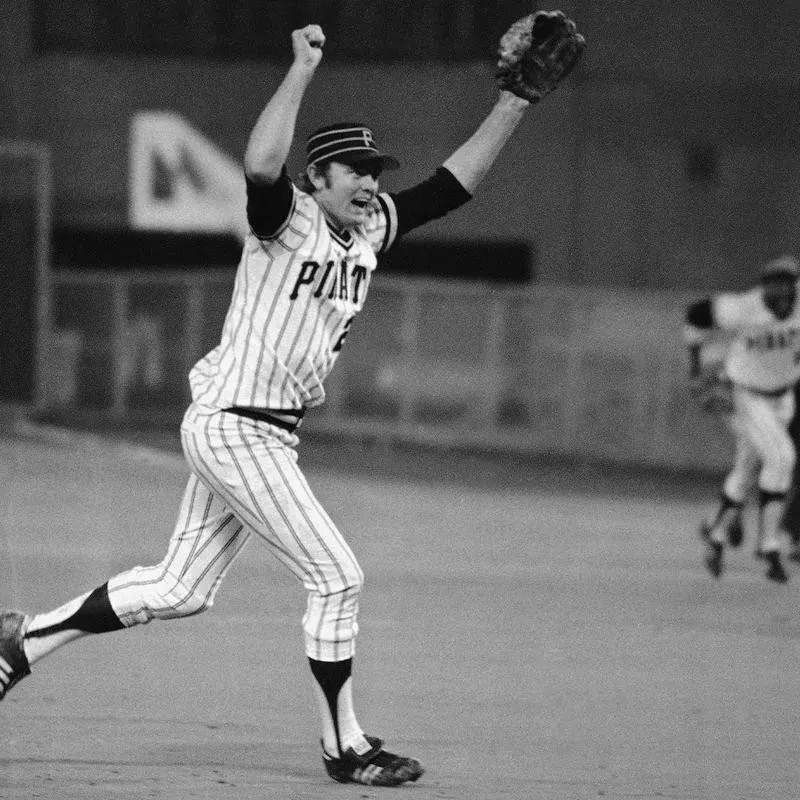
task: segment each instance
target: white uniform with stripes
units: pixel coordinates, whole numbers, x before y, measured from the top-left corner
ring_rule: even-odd
[[[219,345],[195,365],[190,374],[193,402],[186,413],[181,429],[184,452],[192,470],[166,558],[157,566],[135,568],[108,581],[110,604],[125,625],[193,614],[210,607],[224,573],[254,532],[302,582],[309,596],[303,623],[307,656],[320,661],[339,661],[353,656],[358,600],[364,576],[354,554],[314,495],[297,464],[295,433],[223,410],[234,406],[268,410],[299,410],[325,401],[323,382],[334,364],[353,318],[362,309],[378,253],[391,247],[397,233],[395,205],[390,195],[381,194],[365,226],[351,232],[334,231],[313,197],[292,186],[291,211],[275,234],[261,239],[251,231],[246,239]]]
[[[762,289],[757,287],[744,293],[721,293],[712,298],[713,322],[720,328],[734,334],[725,361],[725,369],[734,386],[734,410],[731,421],[736,438],[736,456],[734,467],[725,482],[724,490],[733,501],[742,502],[755,478],[760,489],[772,493],[784,493],[790,488],[795,461],[795,448],[787,430],[795,411],[794,386],[800,377],[800,306],[796,306],[786,319],[778,319],[764,303]]]

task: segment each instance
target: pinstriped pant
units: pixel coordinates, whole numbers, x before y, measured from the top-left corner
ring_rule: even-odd
[[[764,396],[737,386],[734,390],[734,410],[731,425],[736,436],[736,455],[733,468],[726,478],[724,490],[731,499],[741,502],[756,480],[759,488],[767,492],[784,493],[790,488],[796,459],[795,448],[788,431],[788,426],[795,412],[794,395],[792,389],[776,397]]]
[[[266,423],[209,408],[189,406],[181,430],[184,453],[192,469],[165,559],[153,567],[136,567],[109,580],[109,601],[125,626],[191,615],[210,608],[226,571],[254,532],[261,538],[275,556],[301,580],[309,596],[303,620],[307,656],[321,661],[337,661],[352,657],[357,629],[357,613],[363,573],[352,551],[314,495],[297,464],[296,437]]]

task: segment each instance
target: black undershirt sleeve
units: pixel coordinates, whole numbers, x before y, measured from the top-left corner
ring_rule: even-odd
[[[292,184],[285,165],[279,178],[274,184],[267,184],[255,183],[246,176],[247,199],[247,216],[249,224],[255,235],[261,238],[270,238],[279,230],[290,214],[294,200],[294,194]]]
[[[686,317],[686,321],[691,325],[695,327],[704,329],[713,327],[714,324],[712,303],[710,298],[706,298],[690,305],[687,310]]]
[[[714,326],[713,311],[713,305],[710,298],[705,298],[688,306],[686,313],[686,322],[691,326],[698,329],[707,330]],[[690,378],[696,378],[701,375],[702,369],[701,352],[702,346],[700,342],[691,342],[688,347],[689,359],[689,372]]]
[[[441,217],[469,201],[472,196],[446,167],[439,167],[432,176],[417,185],[390,195],[394,202],[398,219],[398,236],[403,234],[429,221]]]

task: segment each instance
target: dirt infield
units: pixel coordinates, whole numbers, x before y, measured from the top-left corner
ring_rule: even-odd
[[[703,573],[695,528],[707,487],[649,487],[619,478],[588,487],[585,474],[559,479],[516,470],[512,480],[468,470],[473,480],[443,480],[448,465],[433,461],[430,470],[353,469],[346,473],[311,458],[308,479],[353,546],[367,572],[355,675],[359,718],[369,731],[423,760],[428,770],[417,785],[394,790],[331,784],[319,759],[317,718],[301,638],[302,590],[256,542],[251,542],[220,590],[214,610],[191,620],[167,622],[84,640],[45,660],[0,706],[0,798],[53,800],[130,798],[272,800],[409,797],[425,800],[583,800],[587,798],[676,798],[698,800],[793,800],[800,797],[797,733],[800,714],[798,571],[786,587],[769,584],[747,546],[731,556],[727,574],[717,583]],[[161,560],[186,474],[180,457],[88,437],[27,436],[0,439],[3,529],[0,538],[0,605],[41,611],[93,587],[118,570]]]

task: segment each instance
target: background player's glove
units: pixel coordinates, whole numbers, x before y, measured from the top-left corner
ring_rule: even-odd
[[[690,393],[695,402],[704,412],[717,415],[723,415],[732,413],[734,408],[733,401],[733,389],[731,381],[723,374],[718,371],[704,371],[690,379]]]
[[[585,47],[584,37],[577,32],[575,24],[560,11],[538,11],[515,22],[501,38],[498,53],[496,80],[501,89],[507,90],[535,104],[555,89],[577,64]]]

